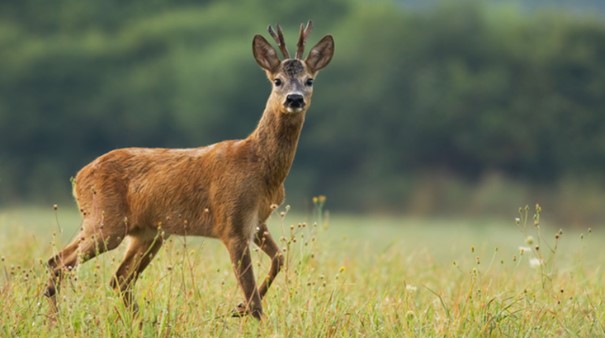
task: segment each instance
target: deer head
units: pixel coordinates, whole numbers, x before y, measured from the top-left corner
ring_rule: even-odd
[[[304,45],[312,27],[313,22],[309,21],[306,26],[301,24],[300,31],[295,58],[290,58],[285,43],[281,27],[277,25],[277,33],[270,25],[268,30],[277,43],[283,55],[284,59],[280,61],[276,51],[266,39],[260,35],[256,35],[253,40],[253,51],[256,62],[265,70],[268,78],[274,84],[269,99],[269,103],[280,112],[286,114],[298,114],[306,112],[310,104],[313,90],[313,82],[319,70],[329,64],[334,52],[334,42],[331,35],[326,35],[312,48],[307,57],[303,61]]]

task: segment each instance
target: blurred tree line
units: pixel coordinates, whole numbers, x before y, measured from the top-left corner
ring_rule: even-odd
[[[229,138],[242,138],[252,131],[263,109],[270,87],[251,55],[252,34],[264,33],[267,24],[281,22],[292,49],[299,23],[311,18],[316,22],[310,45],[328,32],[335,35],[336,53],[331,65],[317,79],[313,106],[309,112],[289,182],[288,202],[296,205],[319,193],[328,195],[331,207],[357,211],[443,208],[449,202],[458,209],[469,195],[479,200],[496,180],[495,199],[517,185],[534,187],[515,197],[539,191],[545,196],[561,193],[561,189],[583,193],[582,184],[595,190],[602,186],[605,167],[605,20],[556,10],[527,12],[519,7],[475,1],[449,2],[428,8],[409,8],[397,2],[354,2],[342,0],[311,0],[299,3],[276,2],[265,0],[233,1],[153,0],[138,2],[77,0],[14,0],[0,2],[0,198],[1,204],[64,201],[70,192],[69,178],[82,166],[109,149],[130,146],[159,147],[196,147]]]

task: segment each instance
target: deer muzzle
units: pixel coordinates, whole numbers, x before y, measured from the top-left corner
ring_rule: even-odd
[[[303,110],[305,106],[305,101],[303,95],[297,94],[290,94],[286,96],[285,104],[287,111],[292,113],[295,112],[299,112]]]

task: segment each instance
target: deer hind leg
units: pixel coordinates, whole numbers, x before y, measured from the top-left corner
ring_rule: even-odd
[[[139,276],[149,264],[161,247],[165,239],[158,234],[152,235],[148,234],[138,235],[132,235],[129,237],[130,241],[124,258],[111,281],[111,286],[120,292],[126,307],[131,308],[134,312],[138,312],[138,307],[134,301],[132,292],[132,288]]]
[[[96,230],[96,225],[85,219],[81,232],[69,244],[56,255],[48,260],[48,264],[50,275],[45,293],[49,300],[53,312],[57,312],[56,294],[59,290],[61,281],[66,270],[72,270],[78,265],[100,254],[115,248],[121,243],[122,239],[117,235],[106,234]]]
[[[254,276],[248,240],[233,239],[225,243],[230,254],[236,277],[245,297],[245,304],[242,304],[234,311],[233,316],[239,317],[249,314],[260,320],[263,312],[259,293],[256,284]]]
[[[263,298],[277,275],[283,266],[284,264],[284,258],[279,248],[273,239],[267,228],[266,224],[261,224],[254,238],[254,243],[271,258],[271,264],[269,272],[259,289],[259,294],[261,299]]]

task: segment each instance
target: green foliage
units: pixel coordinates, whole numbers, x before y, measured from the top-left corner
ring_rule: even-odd
[[[472,184],[495,172],[517,180],[550,185],[579,176],[598,177],[605,167],[605,117],[600,113],[605,104],[605,24],[602,20],[556,11],[523,11],[516,7],[472,1],[450,2],[427,8],[412,9],[390,2],[307,1],[296,5],[266,1],[153,1],[124,3],[119,1],[2,1],[0,16],[0,202],[35,200],[49,202],[63,199],[69,194],[69,177],[90,160],[108,150],[126,146],[194,147],[230,138],[243,138],[252,130],[263,109],[269,86],[250,55],[250,39],[270,23],[281,22],[291,46],[299,23],[313,17],[317,25],[311,41],[331,31],[337,43],[334,61],[320,76],[290,180],[290,198],[297,201],[317,193],[327,193],[343,207],[396,210],[412,204],[415,180],[441,172]]]

